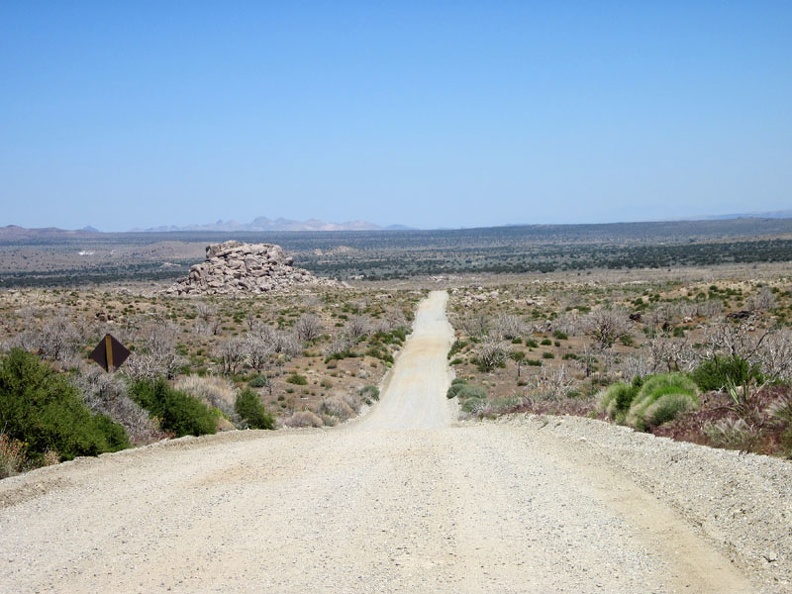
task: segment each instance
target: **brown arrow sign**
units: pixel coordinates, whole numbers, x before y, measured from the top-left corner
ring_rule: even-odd
[[[91,354],[91,358],[107,371],[112,371],[120,367],[130,354],[130,351],[119,342],[116,338],[109,334],[107,334],[99,343]]]

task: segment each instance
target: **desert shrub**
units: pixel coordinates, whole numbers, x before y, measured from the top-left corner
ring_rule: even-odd
[[[213,351],[215,355],[220,362],[223,374],[234,374],[239,371],[247,359],[251,344],[247,339],[237,336],[226,339],[215,344]]]
[[[455,378],[448,390],[446,395],[449,399],[457,397],[462,410],[469,413],[477,413],[484,407],[487,401],[487,395],[486,390],[482,387],[470,384],[463,378]]]
[[[515,315],[502,313],[495,320],[493,326],[493,334],[502,339],[511,340],[521,335],[525,330],[525,325],[521,318]]]
[[[369,340],[374,343],[402,345],[406,339],[406,328],[398,328],[386,331],[382,329],[374,333]]]
[[[233,415],[237,398],[237,392],[233,384],[223,377],[190,375],[179,378],[174,385],[174,389],[198,399],[207,405],[218,409],[225,415],[229,417]]]
[[[317,427],[325,426],[323,420],[313,412],[308,410],[296,411],[289,417],[283,421],[285,426],[294,428]]]
[[[308,384],[308,381],[306,377],[295,372],[288,376],[285,381],[290,384],[303,386]]]
[[[295,333],[287,332],[275,332],[273,335],[273,340],[272,345],[275,353],[281,354],[287,357],[294,357],[299,355],[303,350],[302,345],[298,337]]]
[[[783,454],[792,459],[792,391],[787,390],[783,395],[769,406],[766,412],[780,429],[779,442],[779,446]]]
[[[629,317],[625,311],[608,307],[601,307],[591,311],[583,320],[583,326],[584,332],[590,336],[596,343],[599,349],[603,350],[611,347],[616,339],[629,332]]]
[[[643,416],[645,426],[650,427],[656,427],[674,419],[679,415],[697,408],[697,401],[688,394],[666,394],[647,407]]]
[[[360,389],[359,394],[364,400],[367,404],[371,404],[371,400],[378,401],[380,396],[380,391],[378,387],[374,385],[367,385]]]
[[[260,375],[256,375],[248,381],[248,385],[252,388],[257,388],[268,387],[270,384],[269,380],[267,377]]]
[[[265,429],[270,430],[275,428],[275,419],[266,409],[259,396],[252,390],[248,388],[241,391],[236,398],[234,408],[236,412],[243,420],[247,427],[254,429]]]
[[[107,416],[115,422],[123,426],[132,444],[141,445],[154,442],[163,436],[154,423],[147,412],[130,397],[128,391],[128,385],[123,376],[116,374],[110,374],[96,367],[79,369],[74,375],[72,381],[82,395],[83,401],[94,413]]]
[[[706,391],[721,391],[730,385],[744,386],[755,380],[761,381],[760,369],[738,355],[727,356],[718,356],[704,361],[692,372],[691,376],[700,389]]]
[[[638,392],[638,388],[630,384],[620,382],[610,386],[598,395],[598,411],[605,414],[611,419],[620,424],[623,424],[627,413],[633,400]]]
[[[297,321],[294,328],[298,339],[303,342],[309,342],[319,338],[323,330],[321,320],[316,315],[305,313]]]
[[[461,400],[461,409],[465,412],[475,414],[483,411],[486,405],[486,398],[471,397],[463,400]]]
[[[482,399],[486,398],[486,391],[483,387],[469,384],[464,384],[457,394],[457,398],[462,399],[477,398]]]
[[[480,372],[489,372],[493,370],[497,367],[504,367],[507,356],[507,349],[502,342],[487,338],[478,346],[474,361]]]
[[[677,373],[669,373],[650,376],[644,379],[643,384],[633,400],[625,420],[627,424],[636,429],[643,431],[673,419],[675,415],[681,412],[694,409],[698,406],[698,390],[694,381],[685,375]],[[689,403],[683,403],[684,399],[688,399]]]
[[[372,357],[379,359],[385,363],[394,364],[394,359],[391,353],[386,350],[386,348],[380,345],[375,345],[368,349],[365,354]]]
[[[179,332],[179,328],[173,324],[155,326],[143,341],[140,348],[136,349],[125,365],[126,372],[136,379],[152,379],[162,376],[171,379],[175,377],[178,370],[185,364],[185,359],[178,352],[176,344],[176,337]]]
[[[335,424],[334,422],[328,423],[326,417],[332,417],[340,421],[345,421],[355,416],[355,411],[346,400],[333,396],[320,401],[317,411],[322,417],[326,424]]]
[[[367,317],[358,315],[351,318],[346,327],[346,333],[351,339],[356,341],[366,336],[370,333],[372,326],[371,322]]]
[[[449,360],[453,358],[456,354],[466,347],[469,343],[465,341],[457,339],[453,344],[447,356]]]
[[[25,447],[24,443],[17,439],[9,437],[6,433],[0,433],[0,479],[15,475],[21,471],[25,461]]]
[[[217,431],[217,420],[208,407],[195,398],[171,387],[163,377],[152,380],[142,379],[134,383],[130,390],[130,395],[139,405],[148,410],[150,414],[158,418],[162,429],[176,436],[212,434]]]
[[[470,317],[464,318],[459,324],[464,332],[470,337],[473,338],[480,339],[488,335],[490,330],[490,320],[485,315],[480,314]]]
[[[728,449],[733,449],[743,451],[750,451],[758,437],[758,432],[756,428],[741,418],[724,418],[704,425],[703,430],[713,446]]]
[[[464,386],[468,385],[467,381],[463,378],[454,378],[452,381],[450,386],[447,391],[446,395],[448,399],[456,397],[458,393]]]
[[[93,414],[83,402],[77,389],[65,375],[57,373],[31,353],[13,348],[0,364],[0,426],[10,439],[16,439],[25,444],[25,455],[35,465],[41,464],[46,453],[55,451],[61,460],[68,460],[80,455],[97,455],[104,452],[120,450],[130,445],[124,429],[106,417]]]

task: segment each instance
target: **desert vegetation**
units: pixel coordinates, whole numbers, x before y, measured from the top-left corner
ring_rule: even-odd
[[[650,271],[587,275],[585,279],[535,280],[452,289],[451,320],[458,338],[448,357],[460,381],[478,385],[487,392],[471,403],[462,402],[465,413],[480,417],[521,412],[572,414],[598,417],[639,430],[714,446],[792,457],[792,432],[788,422],[792,392],[792,331],[789,324],[792,311],[792,283],[787,275],[760,278],[728,274],[737,270],[709,268],[669,274]]]
[[[785,249],[789,222],[770,221],[758,237],[756,221],[704,223],[522,228],[437,232],[286,234],[282,240],[301,267],[348,279],[348,286],[318,286],[248,297],[237,295],[179,297],[163,291],[171,282],[154,280],[180,274],[200,258],[206,246],[191,234],[52,237],[0,242],[3,253],[26,266],[1,272],[6,289],[0,289],[0,361],[4,367],[0,409],[0,472],[7,475],[30,467],[174,437],[228,430],[334,426],[356,415],[379,398],[378,385],[407,339],[415,306],[430,287],[450,290],[449,317],[457,336],[448,358],[457,378],[447,396],[459,400],[461,415],[476,418],[524,412],[591,416],[644,431],[715,446],[792,456],[792,290]],[[109,331],[133,352],[120,371],[108,374],[87,359],[95,344]],[[71,267],[78,246],[89,247],[79,258],[97,258]],[[68,418],[72,421],[38,425],[29,420]],[[40,408],[20,409],[20,401]]]
[[[333,426],[356,415],[380,396],[377,386],[407,337],[414,309],[423,292],[412,290],[361,290],[349,288],[274,295],[252,299],[224,296],[190,299],[155,294],[143,295],[128,290],[62,289],[29,289],[0,292],[0,324],[3,348],[0,388],[0,462],[5,476],[41,464],[148,443],[162,438],[213,433],[219,430]],[[87,358],[95,345],[109,331],[133,352],[125,364],[115,373],[107,373]],[[18,408],[27,401],[40,408],[19,412]],[[38,417],[51,420],[52,427],[39,424]],[[66,428],[83,433],[73,436]]]

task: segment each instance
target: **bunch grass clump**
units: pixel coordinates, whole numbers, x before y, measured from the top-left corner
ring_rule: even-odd
[[[675,418],[679,414],[695,409],[699,406],[698,388],[695,382],[688,376],[678,373],[668,373],[650,376],[646,379],[638,392],[633,399],[625,419],[626,424],[638,430],[643,431],[656,427]]]
[[[598,411],[605,414],[609,418],[619,424],[624,424],[628,412],[634,399],[638,392],[639,387],[635,385],[619,382],[610,386],[600,393],[598,400]]]
[[[446,395],[448,399],[457,398],[463,411],[470,413],[475,413],[483,407],[487,399],[487,394],[485,389],[480,386],[469,384],[467,380],[463,378],[455,378],[447,391]]]

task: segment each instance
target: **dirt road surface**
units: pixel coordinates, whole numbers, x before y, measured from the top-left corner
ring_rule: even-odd
[[[595,592],[624,593],[647,592],[723,593],[787,591],[781,578],[749,571],[752,561],[739,551],[718,545],[718,538],[632,476],[628,468],[604,456],[597,432],[617,430],[599,423],[592,437],[579,436],[588,420],[456,423],[455,404],[444,397],[451,378],[445,357],[454,337],[445,315],[446,293],[434,292],[420,305],[413,331],[388,380],[380,403],[362,418],[335,429],[233,433],[197,439],[192,438],[42,469],[0,482],[0,592],[284,592],[288,593],[361,592]],[[772,563],[782,564],[784,550],[779,548]]]

